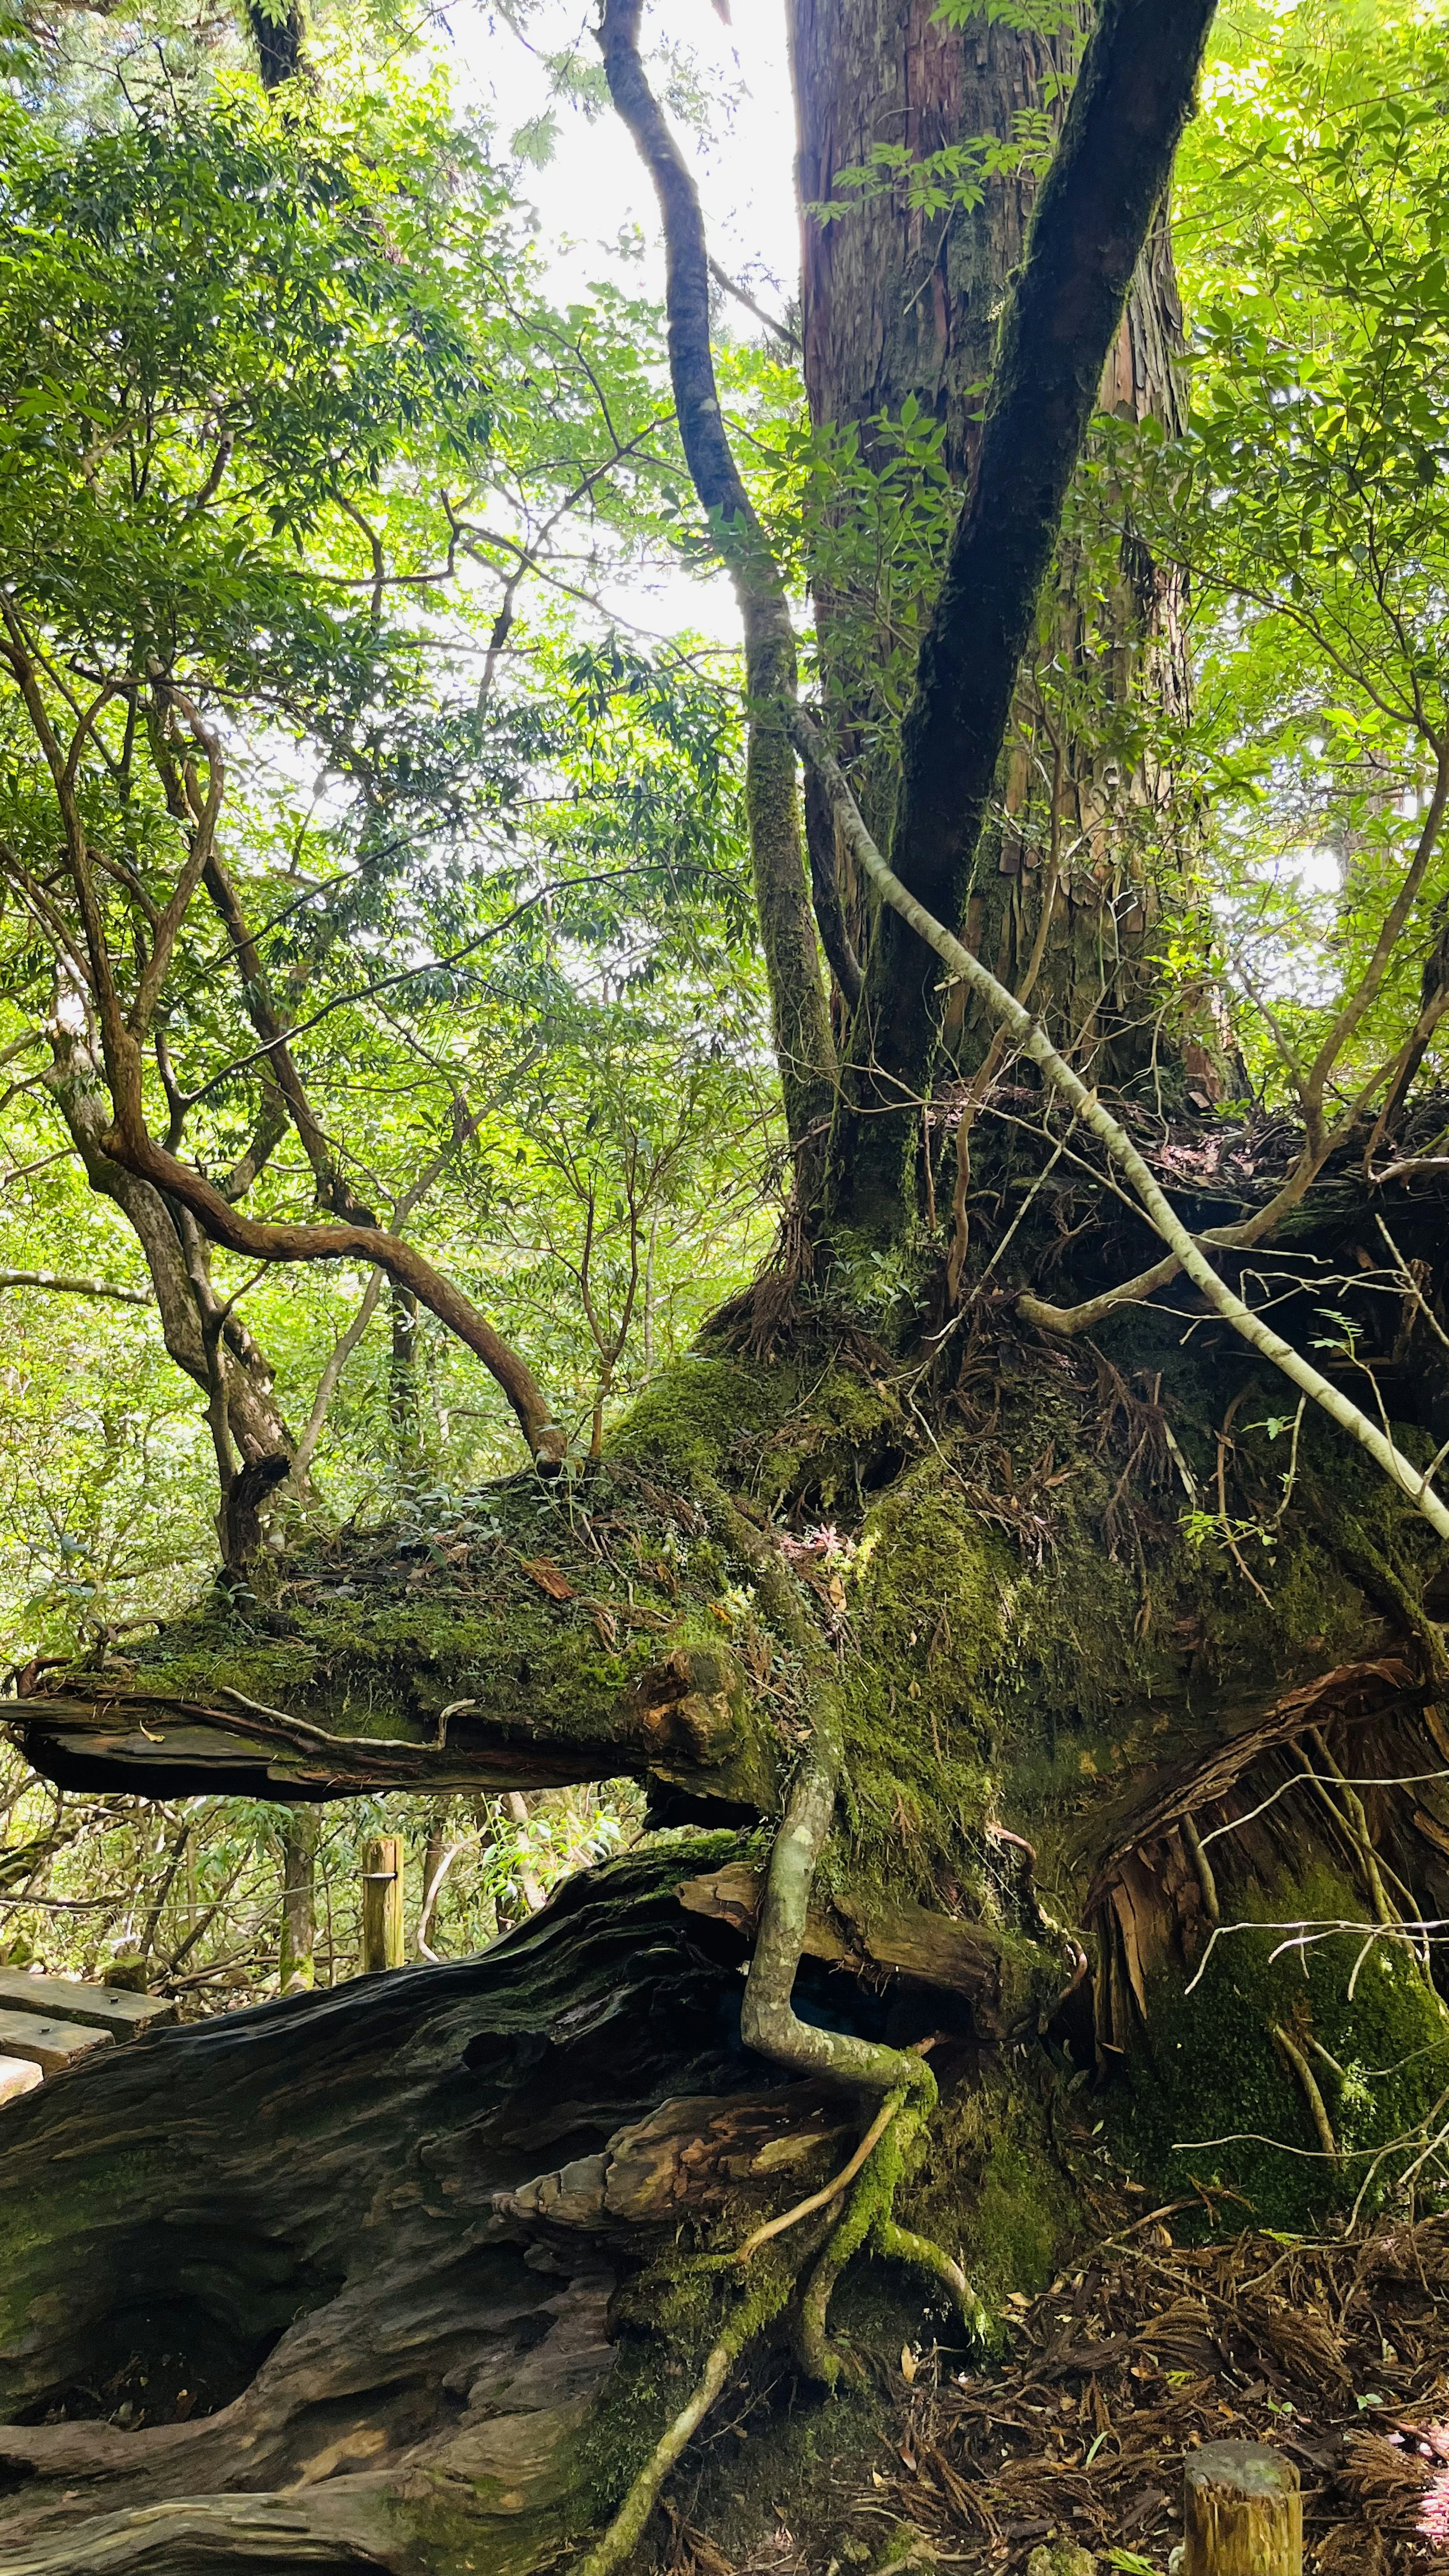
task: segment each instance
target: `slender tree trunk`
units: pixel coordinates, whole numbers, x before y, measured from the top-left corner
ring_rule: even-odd
[[[527,1844],[520,1840],[518,1852],[517,1881],[522,1912],[525,1917],[539,1910],[545,1902],[543,1891],[533,1871],[528,1867]],[[510,1821],[520,1833],[528,1825],[532,1811],[528,1797],[522,1793],[511,1791],[504,1794],[503,1804]]]
[[[419,1305],[414,1293],[394,1283],[389,1290],[391,1327],[387,1398],[394,1470],[403,1480],[416,1479],[425,1469],[427,1448],[424,1427]]]
[[[311,1987],[314,1979],[316,1861],[319,1836],[318,1810],[310,1806],[297,1806],[286,1809],[281,1834],[282,1868],[281,1935],[279,1961],[279,1986],[282,1993]]]

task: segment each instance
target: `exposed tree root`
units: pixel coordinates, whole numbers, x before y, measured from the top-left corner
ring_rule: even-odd
[[[959,2265],[931,2241],[897,2225],[891,2213],[910,2143],[924,2127],[939,2097],[925,2057],[806,2024],[794,2012],[792,2000],[817,1862],[830,1833],[844,1758],[838,1711],[828,1684],[821,1691],[814,1735],[801,1763],[771,1857],[742,2013],[745,2043],[778,2062],[886,2093],[853,2158],[823,2189],[759,2229],[731,2254],[704,2258],[707,2269],[744,2261],[851,2190],[847,2206],[811,2271],[796,2326],[795,2345],[807,2374],[833,2387],[848,2362],[827,2345],[825,2323],[831,2289],[847,2261],[864,2246],[926,2272],[947,2288],[969,2334],[982,2334],[986,2318]],[[785,2307],[802,2264],[777,2253],[760,2273],[717,2338],[689,2401],[664,2432],[603,2536],[582,2562],[579,2576],[612,2576],[637,2544],[671,2469],[714,2405],[744,2349]]]
[[[797,2341],[802,2360],[809,2373],[833,2386],[841,2365],[825,2342],[825,2315],[833,2282],[853,2253],[869,2239],[876,2249],[930,2271],[948,2285],[969,2332],[979,2331],[983,2314],[960,2268],[943,2251],[896,2225],[890,2213],[910,2142],[924,2127],[937,2101],[937,2084],[923,2056],[804,2023],[794,2011],[792,1998],[817,1863],[831,1829],[844,1756],[834,1692],[827,1687],[820,1695],[815,1731],[796,1778],[769,1865],[756,1945],[748,1974],[741,2025],[746,2044],[784,2064],[887,2092],[853,2185],[848,2206],[816,2265],[802,2305]],[[824,2205],[852,2175],[849,2165],[837,2183],[800,2210]]]
[[[887,2097],[845,2167],[826,2185],[803,2201],[758,2227],[738,2250],[734,2259],[740,2263],[747,2262],[762,2245],[794,2227],[839,2199],[858,2173],[900,2107],[902,2096],[898,2093]]]
[[[582,2560],[578,2576],[608,2576],[626,2560],[640,2538],[668,2474],[724,2388],[730,2372],[749,2342],[770,2322],[784,2304],[793,2284],[793,2271],[784,2265],[763,2272],[739,2303],[710,2352],[702,2374],[687,2404],[668,2426],[599,2542]]]
[[[1281,2024],[1272,2024],[1272,2035],[1292,2067],[1303,2092],[1324,2154],[1330,2163],[1339,2163],[1341,2152],[1331,2124],[1322,2093],[1307,2057],[1290,2033]]]
[[[904,2100],[924,2095],[934,2104],[935,2082],[921,2056],[806,2023],[793,2011],[793,1987],[803,1948],[814,1872],[830,1833],[845,1758],[840,1720],[833,1689],[828,1683],[820,1691],[814,1733],[800,1764],[770,1858],[755,1947],[747,1978],[740,2024],[745,2044],[782,2065],[882,2092],[901,2091]]]
[[[796,2338],[797,2353],[807,2373],[830,2388],[853,2363],[827,2339],[826,2325],[829,2303],[836,2281],[856,2252],[864,2249],[928,2273],[946,2289],[969,2337],[983,2341],[989,2328],[986,2314],[959,2264],[931,2240],[900,2226],[892,2216],[895,2195],[906,2169],[910,2148],[924,2129],[935,2100],[934,2079],[929,2094],[909,2101],[901,2091],[892,2097],[892,2116],[855,2184],[847,2208],[819,2256],[801,2302]]]

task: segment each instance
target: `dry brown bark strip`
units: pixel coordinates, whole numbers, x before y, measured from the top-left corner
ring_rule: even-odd
[[[1105,1900],[1115,1875],[1132,1853],[1187,1815],[1222,1798],[1263,1754],[1290,1742],[1330,1714],[1355,1725],[1373,1717],[1388,1703],[1423,1699],[1423,1687],[1407,1662],[1395,1656],[1340,1666],[1292,1690],[1226,1742],[1178,1769],[1119,1827],[1116,1840],[1104,1858],[1085,1903],[1089,1914]]]

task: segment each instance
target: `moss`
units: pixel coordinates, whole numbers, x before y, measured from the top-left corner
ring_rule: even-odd
[[[1327,2210],[1351,2203],[1369,2171],[1375,2149],[1417,2126],[1449,2083],[1449,2021],[1401,1944],[1376,1944],[1360,1966],[1352,2000],[1347,1991],[1365,1942],[1357,1931],[1275,1957],[1284,1935],[1266,1927],[1220,1940],[1192,1994],[1164,1981],[1148,1986],[1149,2034],[1128,2064],[1128,2090],[1114,2101],[1112,2118],[1126,2155],[1170,2197],[1218,2181],[1245,2197],[1260,2224],[1296,2229],[1316,2225]],[[1338,2167],[1325,2159],[1302,2088],[1271,2034],[1276,2024],[1302,2044],[1310,2036],[1340,2064],[1341,2077],[1315,2058],[1314,2071],[1344,2159]],[[1274,1896],[1274,1921],[1356,1918],[1363,1912],[1359,1894],[1324,1872]],[[1367,2205],[1381,2206],[1407,2156],[1388,2159]],[[1224,2223],[1241,2224],[1242,2208],[1224,2211]],[[1232,2144],[1192,2146],[1183,2142],[1231,2138]]]
[[[852,1865],[856,1882],[938,1898],[942,1879],[959,1884],[992,1804],[993,1790],[983,1755],[976,1693],[983,1666],[999,1633],[1002,1573],[990,1538],[959,1509],[952,1495],[947,1468],[936,1461],[899,1482],[867,1515],[847,1597],[855,1655],[843,1674],[843,1716],[848,1762]]]
[[[741,2352],[766,2328],[787,2298],[801,2254],[795,2242],[776,2242],[755,2258],[742,2296],[739,2274],[725,2257],[702,2256],[681,2243],[629,2283],[614,2301],[613,2324],[619,2340],[619,2358],[605,2399],[584,2428],[575,2452],[579,2483],[576,2530],[611,2515],[654,2452],[665,2427],[689,2401],[713,2345],[726,2339]]]
[[[813,2568],[826,2568],[836,2556],[850,2570],[871,2565],[880,2546],[881,2523],[875,2516],[860,2525],[865,2538],[841,2548],[841,2516],[855,2499],[841,2496],[839,2462],[863,2463],[878,2455],[887,2467],[896,2456],[889,2437],[894,2417],[876,2387],[843,2383],[827,2398],[797,2386],[790,2405],[769,2404],[770,2385],[780,2370],[778,2353],[763,2346],[754,2372],[738,2383],[726,2403],[729,2418],[742,2432],[702,2444],[689,2458],[689,2521],[705,2532],[733,2566],[757,2562],[769,2549],[783,2516],[801,2559]],[[882,2330],[881,2359],[893,2361],[901,2348],[900,2310],[893,2315],[894,2345]]]
[[[756,1478],[758,1492],[772,1508],[791,1507],[830,1516],[843,1507],[852,1519],[860,1510],[867,1486],[901,1440],[914,1437],[897,1397],[860,1367],[832,1364],[814,1375],[802,1400],[764,1445]]]
[[[718,1795],[769,1805],[773,1798],[774,1740],[768,1714],[754,1705],[718,1610],[722,1588],[743,1572],[688,1529],[689,1508],[652,1489],[644,1496],[603,1483],[583,1498],[517,1480],[494,1493],[484,1527],[467,1518],[349,1533],[273,1565],[265,1597],[217,1593],[128,1657],[130,1686],[166,1700],[221,1705],[229,1692],[345,1736],[433,1739],[442,1710],[458,1702],[448,1741],[466,1759],[470,1745],[540,1744],[569,1759],[576,1745],[604,1770],[639,1768],[642,1708],[666,1706],[650,1766]],[[592,1537],[592,1515],[604,1519],[612,1537],[607,1556]],[[651,1697],[653,1673],[669,1658],[676,1675]]]
[[[940,1269],[940,1245],[920,1220],[901,1226],[899,1201],[887,1227],[833,1225],[828,1241],[832,1289],[843,1305],[893,1348],[905,1344],[918,1326],[920,1310]]]
[[[606,1455],[614,1461],[662,1469],[687,1480],[691,1474],[718,1476],[738,1450],[765,1439],[791,1410],[799,1393],[798,1379],[793,1369],[721,1357],[691,1357],[677,1363],[639,1396],[624,1423],[610,1437]]]
[[[903,2204],[911,2223],[952,2249],[959,2245],[967,2278],[990,2311],[1014,2291],[1034,2294],[1049,2283],[1068,2244],[1083,2232],[1086,2221],[1052,2145],[1045,2101],[1019,2077],[994,2072],[945,2098],[930,2135],[925,2158]]]

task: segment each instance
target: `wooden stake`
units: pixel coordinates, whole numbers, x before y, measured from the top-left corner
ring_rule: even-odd
[[[397,1968],[404,1963],[402,1844],[398,1837],[384,1837],[370,1841],[366,1848],[363,1894],[363,1970],[367,1972]]]
[[[1183,2576],[1302,2576],[1302,2508],[1297,2466],[1280,2453],[1264,2445],[1226,2442],[1205,2445],[1186,2461],[1184,2502],[1185,2540]]]

